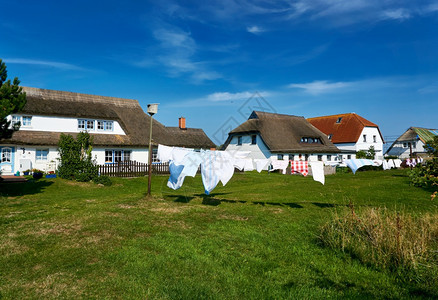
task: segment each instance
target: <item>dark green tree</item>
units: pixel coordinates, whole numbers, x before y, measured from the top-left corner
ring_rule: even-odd
[[[9,115],[19,112],[23,108],[26,103],[26,94],[22,91],[22,87],[19,86],[20,82],[16,76],[11,84],[11,80],[7,80],[7,71],[5,63],[0,58],[0,139],[10,137],[12,132],[10,125],[11,121],[8,121],[6,117]]]

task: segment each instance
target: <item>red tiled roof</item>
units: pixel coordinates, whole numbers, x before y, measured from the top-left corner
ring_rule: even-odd
[[[378,125],[354,113],[349,113],[345,114],[340,114],[336,115],[326,116],[311,118],[307,119],[311,124],[327,135],[332,135],[331,140],[334,143],[353,143],[357,142],[364,127],[374,127],[378,128]],[[336,123],[340,117],[341,119],[340,123]]]

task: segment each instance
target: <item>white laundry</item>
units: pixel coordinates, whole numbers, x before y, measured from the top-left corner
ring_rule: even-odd
[[[254,166],[253,161],[251,158],[245,158],[244,171],[252,171],[254,170]]]
[[[389,159],[391,160],[388,160],[388,167],[391,168],[395,168],[395,165],[393,159]]]
[[[270,163],[270,159],[254,159],[255,165],[256,163],[256,169],[258,173],[259,171],[259,173]]]
[[[323,185],[325,184],[324,165],[322,161],[310,161],[309,164],[312,170],[313,179],[323,184]]]
[[[230,154],[223,151],[201,151],[202,158],[201,169],[202,180],[204,185],[205,193],[208,195],[217,185],[221,181],[223,185],[226,185],[229,180],[230,180],[234,173],[234,166],[233,159]]]
[[[373,160],[374,165],[377,166],[381,166],[383,163],[383,161],[381,160]]]
[[[194,151],[191,149],[181,148],[175,147],[172,151],[172,155],[171,160],[177,165],[181,165],[183,161],[186,154]]]
[[[234,167],[240,170],[241,171],[243,170],[246,162],[246,159],[238,158],[234,158]]]
[[[350,159],[345,161],[346,164],[352,171],[354,175],[358,169],[362,167],[367,165],[371,165],[372,166],[374,164],[372,160],[366,159]]]
[[[390,168],[387,161],[385,160],[383,160],[382,164],[383,170],[389,170]]]
[[[394,164],[396,168],[400,168],[402,163],[403,162],[399,159],[395,159],[394,162]]]
[[[175,147],[171,147],[159,144],[158,146],[157,155],[157,159],[158,159],[162,162],[167,162],[172,159],[172,152],[174,148]]]
[[[272,160],[271,165],[272,163],[272,169],[271,171],[279,169],[283,171],[281,172],[284,174],[286,174],[286,168],[288,167],[289,163],[289,161],[287,160]]]
[[[184,157],[180,164],[178,165],[171,161],[169,165],[169,170],[171,174],[166,186],[175,190],[180,188],[183,184],[185,177],[188,176],[194,177],[196,174],[202,161],[201,153],[192,151],[189,151]]]

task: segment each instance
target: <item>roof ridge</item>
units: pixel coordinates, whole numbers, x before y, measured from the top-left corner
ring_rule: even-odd
[[[307,118],[308,119],[317,119],[331,117],[336,117],[348,115],[357,115],[357,114],[353,112],[354,113],[345,113],[330,115],[322,116]]]
[[[58,100],[68,102],[82,102],[105,103],[112,104],[120,106],[140,106],[138,100],[132,99],[123,98],[97,95],[64,91],[55,90],[38,88],[30,87],[23,87],[23,91],[29,96],[43,97],[45,96],[52,97],[60,97],[55,100]]]

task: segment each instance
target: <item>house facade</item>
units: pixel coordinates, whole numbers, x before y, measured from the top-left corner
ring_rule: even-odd
[[[372,145],[376,152],[375,159],[383,159],[383,146],[384,140],[378,126],[374,123],[354,113],[348,113],[346,114],[341,114],[311,118],[307,119],[310,123],[324,133],[331,142],[338,147],[341,152],[340,157],[341,160],[356,158],[356,153],[361,150],[368,151]]]
[[[71,135],[75,137],[80,131],[87,131],[93,138],[93,150],[92,155],[98,164],[111,164],[119,161],[130,160],[146,163],[148,159],[148,152],[150,117],[143,110],[137,100],[99,96],[34,88],[22,87],[27,96],[27,103],[21,112],[8,117],[12,121],[12,125],[17,122],[21,123],[20,129],[12,133],[11,137],[0,141],[1,162],[0,167],[3,174],[12,174],[34,168],[46,171],[54,171],[59,163],[58,142],[62,133]],[[202,129],[186,128],[184,119],[184,126],[174,127],[167,127],[153,119],[153,145],[162,144],[172,146],[209,149],[215,147],[214,143],[209,139]]]
[[[438,135],[438,129],[430,129],[418,127],[410,127],[389,147],[385,154],[392,156],[397,156],[402,159],[405,159],[411,157],[422,156],[426,155],[426,150],[425,152],[424,146],[426,142],[432,139]]]
[[[228,138],[224,144],[223,149],[231,151],[250,151],[249,157],[255,159],[290,160],[305,160],[336,161],[339,151],[328,139],[325,135],[313,126],[303,117],[288,115],[253,111],[246,122],[229,132]]]

